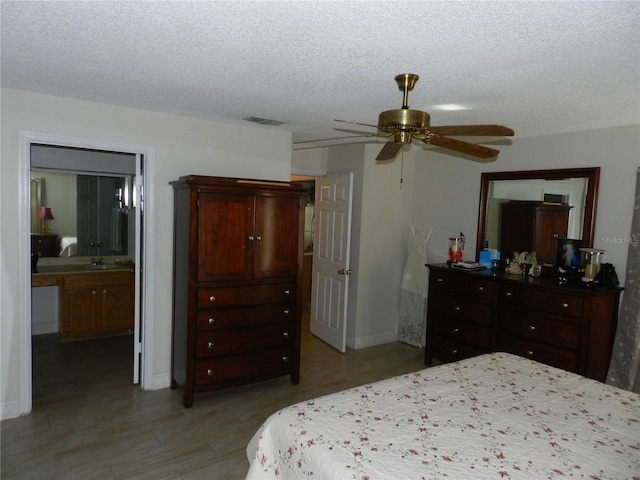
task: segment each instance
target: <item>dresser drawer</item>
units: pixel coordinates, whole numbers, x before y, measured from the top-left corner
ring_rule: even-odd
[[[501,305],[512,305],[524,309],[528,309],[557,315],[574,317],[577,318],[582,316],[584,298],[580,295],[562,291],[540,290],[525,287],[517,285],[503,285],[501,289],[500,299]]]
[[[439,335],[433,335],[430,346],[433,357],[444,362],[451,362],[487,353],[491,350],[485,349],[455,341]]]
[[[196,363],[194,380],[196,384],[196,390],[200,387],[238,385],[253,380],[283,375],[289,373],[294,366],[293,347],[280,347],[277,348],[239,355],[235,355],[199,360]]]
[[[433,311],[455,318],[482,325],[491,326],[492,320],[492,306],[488,303],[479,301],[475,301],[471,298],[448,294],[438,291],[434,291],[431,299]]]
[[[282,303],[295,301],[296,295],[296,288],[295,284],[289,283],[284,284],[271,284],[250,286],[210,288],[197,288],[197,308],[210,308],[255,305],[273,303]]]
[[[514,354],[569,371],[575,372],[577,368],[577,356],[575,351],[567,350],[546,344],[520,338],[504,333],[499,333],[496,342],[496,351],[502,351]]]
[[[216,331],[198,333],[196,337],[196,353],[197,357],[206,357],[210,356],[234,354],[286,345],[292,345],[295,333],[294,326],[292,322],[259,326],[251,329],[231,329]]]
[[[569,349],[578,349],[580,340],[580,328],[577,324],[565,321],[561,321],[543,317],[531,311],[524,311],[504,308],[499,313],[498,324],[499,330],[530,340],[542,342]]]
[[[433,289],[440,290],[447,292],[455,292],[458,296],[474,297],[490,301],[494,299],[497,288],[496,282],[479,277],[472,273],[466,272],[461,272],[457,274],[440,271],[432,271],[430,275],[430,284]]]
[[[491,348],[491,339],[492,333],[491,329],[474,324],[436,314],[430,319],[434,322],[433,329],[436,334],[446,337],[456,342],[460,342],[488,350]]]
[[[241,328],[289,321],[295,318],[295,304],[291,303],[287,304],[272,304],[246,308],[234,308],[203,310],[197,312],[196,328],[200,331],[214,330],[232,328]]]

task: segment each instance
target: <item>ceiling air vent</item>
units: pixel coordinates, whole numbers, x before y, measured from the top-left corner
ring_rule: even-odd
[[[242,119],[244,120],[255,123],[262,124],[260,125],[279,126],[285,124],[286,122],[279,121],[275,120],[262,118],[253,116]]]

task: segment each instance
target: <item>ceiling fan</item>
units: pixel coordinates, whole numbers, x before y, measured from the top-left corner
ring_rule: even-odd
[[[388,110],[380,113],[377,125],[334,119],[335,121],[376,128],[378,133],[355,132],[348,130],[336,129],[359,134],[351,137],[341,137],[323,140],[333,140],[358,137],[375,137],[390,138],[376,157],[376,161],[393,160],[405,144],[410,144],[413,138],[420,140],[426,143],[484,159],[494,157],[500,154],[498,150],[450,138],[447,136],[514,136],[514,130],[500,125],[469,125],[447,126],[430,126],[430,115],[422,111],[409,109],[408,102],[408,94],[414,87],[420,76],[414,74],[400,74],[394,78],[403,94],[403,105],[401,109]]]

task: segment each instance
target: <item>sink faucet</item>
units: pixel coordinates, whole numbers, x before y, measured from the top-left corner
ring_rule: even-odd
[[[105,259],[103,258],[98,259],[94,258],[92,258],[91,265],[104,265],[105,263]]]

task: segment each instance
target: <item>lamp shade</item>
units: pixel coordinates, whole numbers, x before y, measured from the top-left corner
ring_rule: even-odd
[[[54,218],[52,214],[51,207],[43,206],[42,206],[40,210],[40,213],[38,218],[41,220],[53,220]]]

